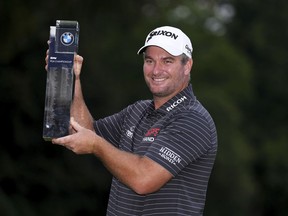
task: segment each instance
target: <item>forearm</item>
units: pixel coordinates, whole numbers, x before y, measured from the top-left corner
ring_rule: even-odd
[[[93,118],[85,102],[83,95],[81,86],[80,77],[76,77],[75,80],[74,95],[72,103],[70,113],[71,111],[71,116],[84,127],[91,130],[94,130],[93,125]]]
[[[158,164],[146,157],[120,150],[112,145],[104,139],[100,137],[98,137],[95,142],[98,142],[95,144],[94,154],[101,160],[104,165],[112,174],[115,177],[121,182],[126,185],[139,194],[147,194],[156,191],[166,183],[172,176],[170,173]]]
[[[85,128],[80,125],[72,118],[70,123],[75,133],[64,137],[51,140],[55,144],[62,145],[78,154],[93,154],[100,159],[100,160],[111,173],[114,177],[137,193],[140,194],[146,194],[154,192],[158,190],[168,181],[172,178],[172,174],[159,164],[145,156],[142,156],[121,150],[116,147],[103,138],[98,135],[93,131]]]
[[[111,174],[115,177],[121,182],[136,191],[136,193],[139,187],[140,181],[145,179],[140,177],[142,176],[141,169],[141,157],[137,155],[122,151],[116,148],[105,140],[103,139],[96,141],[100,143],[96,144],[98,145],[95,155],[101,160],[105,167],[109,170]]]

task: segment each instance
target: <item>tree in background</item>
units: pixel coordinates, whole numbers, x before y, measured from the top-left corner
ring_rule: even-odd
[[[288,165],[287,160],[288,144],[288,114],[287,110],[288,104],[288,90],[287,86],[288,76],[287,72],[288,66],[287,55],[288,57],[288,44],[287,40],[288,32],[287,26],[288,22],[288,17],[285,15],[288,8],[287,2],[282,0],[275,2],[267,1],[236,1],[234,5],[237,10],[237,18],[229,28],[229,37],[234,45],[250,59],[253,66],[253,101],[243,106],[246,117],[243,127],[243,133],[247,134],[254,153],[253,161],[250,166],[253,173],[253,177],[256,184],[255,188],[257,195],[251,206],[251,211],[254,211],[254,215],[287,215],[288,188],[286,183],[288,179]]]

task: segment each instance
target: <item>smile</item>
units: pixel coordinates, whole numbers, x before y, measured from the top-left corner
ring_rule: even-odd
[[[152,77],[153,81],[157,82],[161,82],[165,80],[165,78],[153,78]]]

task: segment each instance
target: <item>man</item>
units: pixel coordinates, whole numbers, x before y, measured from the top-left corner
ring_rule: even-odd
[[[75,61],[74,71],[75,75],[75,91],[71,109],[71,126],[74,132],[70,135],[52,140],[54,144],[62,145],[78,154],[93,154],[100,160],[113,176],[108,206],[107,215],[119,216],[124,215],[163,215],[167,216],[186,215],[202,215],[204,210],[207,186],[217,151],[217,133],[213,120],[208,112],[195,97],[190,82],[190,73],[193,64],[192,55],[192,45],[189,38],[179,29],[171,26],[162,26],[150,32],[147,37],[144,46],[139,49],[138,54],[143,54],[144,61],[143,68],[145,80],[153,96],[153,100],[146,100],[138,101],[115,114],[99,120],[94,120],[85,104],[81,89],[80,74],[83,58],[77,54]]]

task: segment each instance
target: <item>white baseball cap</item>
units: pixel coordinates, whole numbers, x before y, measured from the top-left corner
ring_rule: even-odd
[[[192,58],[192,54],[193,48],[190,40],[187,35],[180,30],[180,29],[170,26],[163,26],[155,29],[150,32],[146,38],[145,43],[145,45],[138,50],[137,54],[139,54],[145,51],[145,49],[149,46],[157,46],[164,49],[165,50],[169,53],[174,56],[178,56],[184,53],[185,54],[190,58]]]

